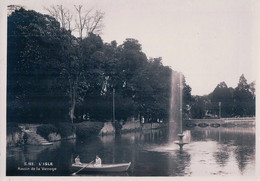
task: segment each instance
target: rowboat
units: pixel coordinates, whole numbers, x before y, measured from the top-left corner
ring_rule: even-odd
[[[113,164],[103,164],[100,166],[96,166],[93,164],[86,163],[78,164],[73,163],[72,166],[72,168],[76,170],[78,169],[82,169],[82,171],[91,172],[123,172],[127,171],[131,164],[131,162],[127,163]]]

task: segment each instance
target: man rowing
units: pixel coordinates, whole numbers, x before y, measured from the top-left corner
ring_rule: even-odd
[[[96,167],[101,167],[102,166],[102,162],[100,157],[97,155],[96,156],[96,157],[94,165]]]

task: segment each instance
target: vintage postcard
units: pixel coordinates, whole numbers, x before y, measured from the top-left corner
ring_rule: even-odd
[[[1,180],[66,179],[152,179],[159,177],[163,179],[197,179],[238,177],[247,180],[259,180],[257,157],[258,153],[256,93],[259,87],[257,80],[258,69],[257,34],[259,28],[257,12],[258,2],[239,0],[234,1],[172,0],[138,0],[133,1],[113,0],[84,1],[38,0],[14,0],[1,2],[1,68],[1,90],[3,97],[1,104],[1,143]]]

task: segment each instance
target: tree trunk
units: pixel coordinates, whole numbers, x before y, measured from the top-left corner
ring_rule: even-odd
[[[74,119],[75,106],[76,104],[74,99],[70,110],[70,117],[72,124]]]
[[[71,101],[70,116],[70,117],[72,124],[74,119],[75,115],[74,117],[76,102],[76,85],[74,85],[72,89],[73,91],[72,90]]]

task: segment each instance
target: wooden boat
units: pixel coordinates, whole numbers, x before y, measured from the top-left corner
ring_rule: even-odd
[[[96,166],[93,164],[86,163],[78,164],[72,164],[72,168],[76,170],[82,169],[82,171],[89,172],[123,172],[127,171],[131,164],[131,162],[127,163],[113,164],[103,164],[100,166]]]

